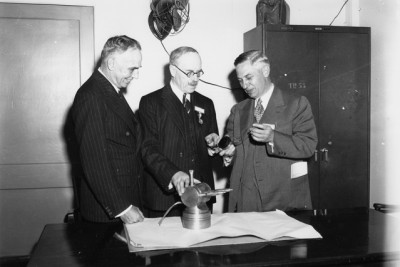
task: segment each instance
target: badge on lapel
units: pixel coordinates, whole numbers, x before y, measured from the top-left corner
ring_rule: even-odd
[[[197,106],[195,106],[195,111],[197,114],[199,124],[203,124],[202,116],[205,112],[205,110],[204,109]]]

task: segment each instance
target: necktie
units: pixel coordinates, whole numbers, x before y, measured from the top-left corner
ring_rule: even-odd
[[[190,106],[190,102],[186,97],[186,93],[184,93],[182,102],[185,109],[188,114],[189,114],[191,109]]]
[[[264,109],[262,105],[262,101],[260,97],[257,102],[257,104],[255,108],[254,115],[255,118],[257,123],[259,123],[264,112]]]

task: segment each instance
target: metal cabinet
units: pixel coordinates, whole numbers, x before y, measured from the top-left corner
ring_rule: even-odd
[[[369,207],[369,201],[370,101],[370,28],[364,27],[342,27],[291,25],[271,25],[263,24],[249,31],[244,34],[244,51],[258,49],[266,53],[271,63],[271,77],[274,83],[282,89],[295,90],[299,93],[306,96],[311,103],[318,132],[319,143],[314,155],[308,162],[311,191],[314,208],[321,209],[330,208]]]

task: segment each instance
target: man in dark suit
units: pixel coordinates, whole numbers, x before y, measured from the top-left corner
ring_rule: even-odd
[[[194,170],[194,178],[209,185],[213,190],[214,184],[211,159],[207,150],[206,139],[211,144],[218,135],[218,130],[215,111],[212,100],[195,91],[199,81],[199,77],[203,74],[201,58],[196,50],[190,47],[180,47],[171,52],[169,68],[171,75],[170,83],[158,90],[142,97],[139,106],[139,113],[144,133],[144,137],[142,153],[145,164],[144,195],[144,205],[145,215],[149,217],[162,217],[168,208],[176,202],[189,184],[189,170]],[[181,207],[177,206],[167,215],[172,216],[180,215]]]
[[[80,189],[80,208],[83,219],[94,222],[114,222],[120,219],[125,223],[133,223],[143,221],[143,215],[141,211],[141,178],[143,167],[141,163],[140,154],[141,133],[138,121],[125,99],[121,90],[125,89],[133,79],[137,79],[142,60],[141,47],[137,41],[126,36],[117,36],[109,39],[104,46],[101,56],[100,66],[82,86],[78,91],[75,97],[72,109],[72,114],[75,127],[75,131],[79,146],[80,157],[85,177],[81,180]]]
[[[311,209],[311,199],[307,171],[307,164],[306,159],[313,155],[317,142],[317,134],[311,107],[307,99],[290,91],[284,91],[274,86],[270,79],[270,65],[267,57],[261,51],[248,51],[238,56],[234,63],[238,79],[242,87],[249,96],[249,98],[235,105],[232,109],[228,119],[227,132],[233,143],[225,150],[218,152],[223,158],[225,166],[234,163],[230,179],[230,186],[233,190],[229,196],[229,211],[237,211],[241,212],[301,209]]]

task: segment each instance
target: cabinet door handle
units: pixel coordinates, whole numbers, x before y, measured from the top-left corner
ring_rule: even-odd
[[[322,149],[321,150],[321,151],[323,154],[322,158],[324,159],[322,160],[328,162],[329,161],[328,150],[329,149],[324,148]]]
[[[315,150],[314,153],[314,161],[317,162],[318,160],[318,150]]]

